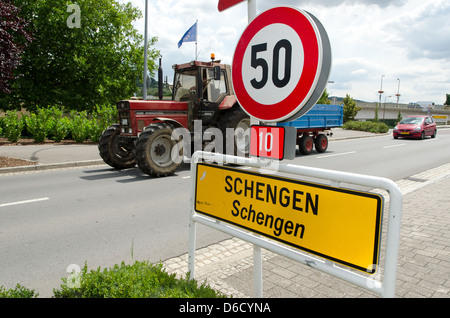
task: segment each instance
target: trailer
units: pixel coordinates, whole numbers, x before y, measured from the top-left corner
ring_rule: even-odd
[[[301,153],[304,154],[310,154],[315,146],[317,152],[322,153],[326,151],[328,146],[328,140],[327,136],[332,136],[331,128],[340,127],[343,125],[343,106],[337,105],[317,104],[301,117],[289,122],[277,123],[277,126],[291,126],[296,128],[297,132],[297,144]]]

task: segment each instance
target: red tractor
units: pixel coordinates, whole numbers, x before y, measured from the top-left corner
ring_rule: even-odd
[[[130,168],[136,165],[145,173],[154,177],[166,176],[173,174],[181,163],[181,160],[174,160],[173,149],[180,141],[173,137],[173,131],[180,127],[189,134],[188,139],[184,134],[184,142],[190,141],[190,152],[203,149],[207,144],[202,140],[209,128],[221,132],[223,138],[216,141],[223,142],[223,149],[233,149],[236,155],[246,155],[249,148],[249,137],[244,133],[250,126],[250,118],[241,108],[236,99],[231,82],[231,67],[214,60],[209,62],[193,61],[185,64],[173,65],[174,73],[174,80],[171,100],[162,100],[162,75],[159,73],[159,100],[126,100],[117,102],[119,122],[107,128],[103,133],[98,146],[100,154],[105,163],[115,168],[120,169]],[[179,156],[190,156],[190,153],[183,153],[179,152]],[[232,128],[235,133],[231,136],[227,128]]]

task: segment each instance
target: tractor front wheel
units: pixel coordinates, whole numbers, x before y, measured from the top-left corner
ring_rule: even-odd
[[[120,134],[119,125],[115,124],[110,126],[104,130],[101,137],[99,141],[98,147],[100,155],[104,162],[113,167],[117,169],[123,169],[130,168],[135,166],[135,160],[133,150],[134,146],[132,140],[128,143],[124,143],[119,141],[118,135]]]

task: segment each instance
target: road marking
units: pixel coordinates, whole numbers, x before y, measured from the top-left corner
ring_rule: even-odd
[[[335,154],[333,154],[321,156],[317,157],[319,158],[325,158],[337,156],[346,155],[356,153],[356,151],[353,151],[349,152]]]
[[[48,196],[43,198],[33,199],[30,200],[18,201],[8,203],[0,204],[0,208],[3,207],[15,205],[25,204],[32,203],[36,202],[49,200]]]
[[[407,145],[405,144],[395,144],[397,145],[384,146],[383,149],[391,148],[403,146]]]
[[[422,142],[429,142],[439,140],[439,138],[432,138],[428,139],[422,140]]]

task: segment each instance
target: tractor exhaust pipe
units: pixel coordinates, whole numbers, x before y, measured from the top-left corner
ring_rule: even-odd
[[[161,64],[161,58],[159,58],[158,78],[158,88],[159,100],[162,100],[163,98],[163,72]]]

